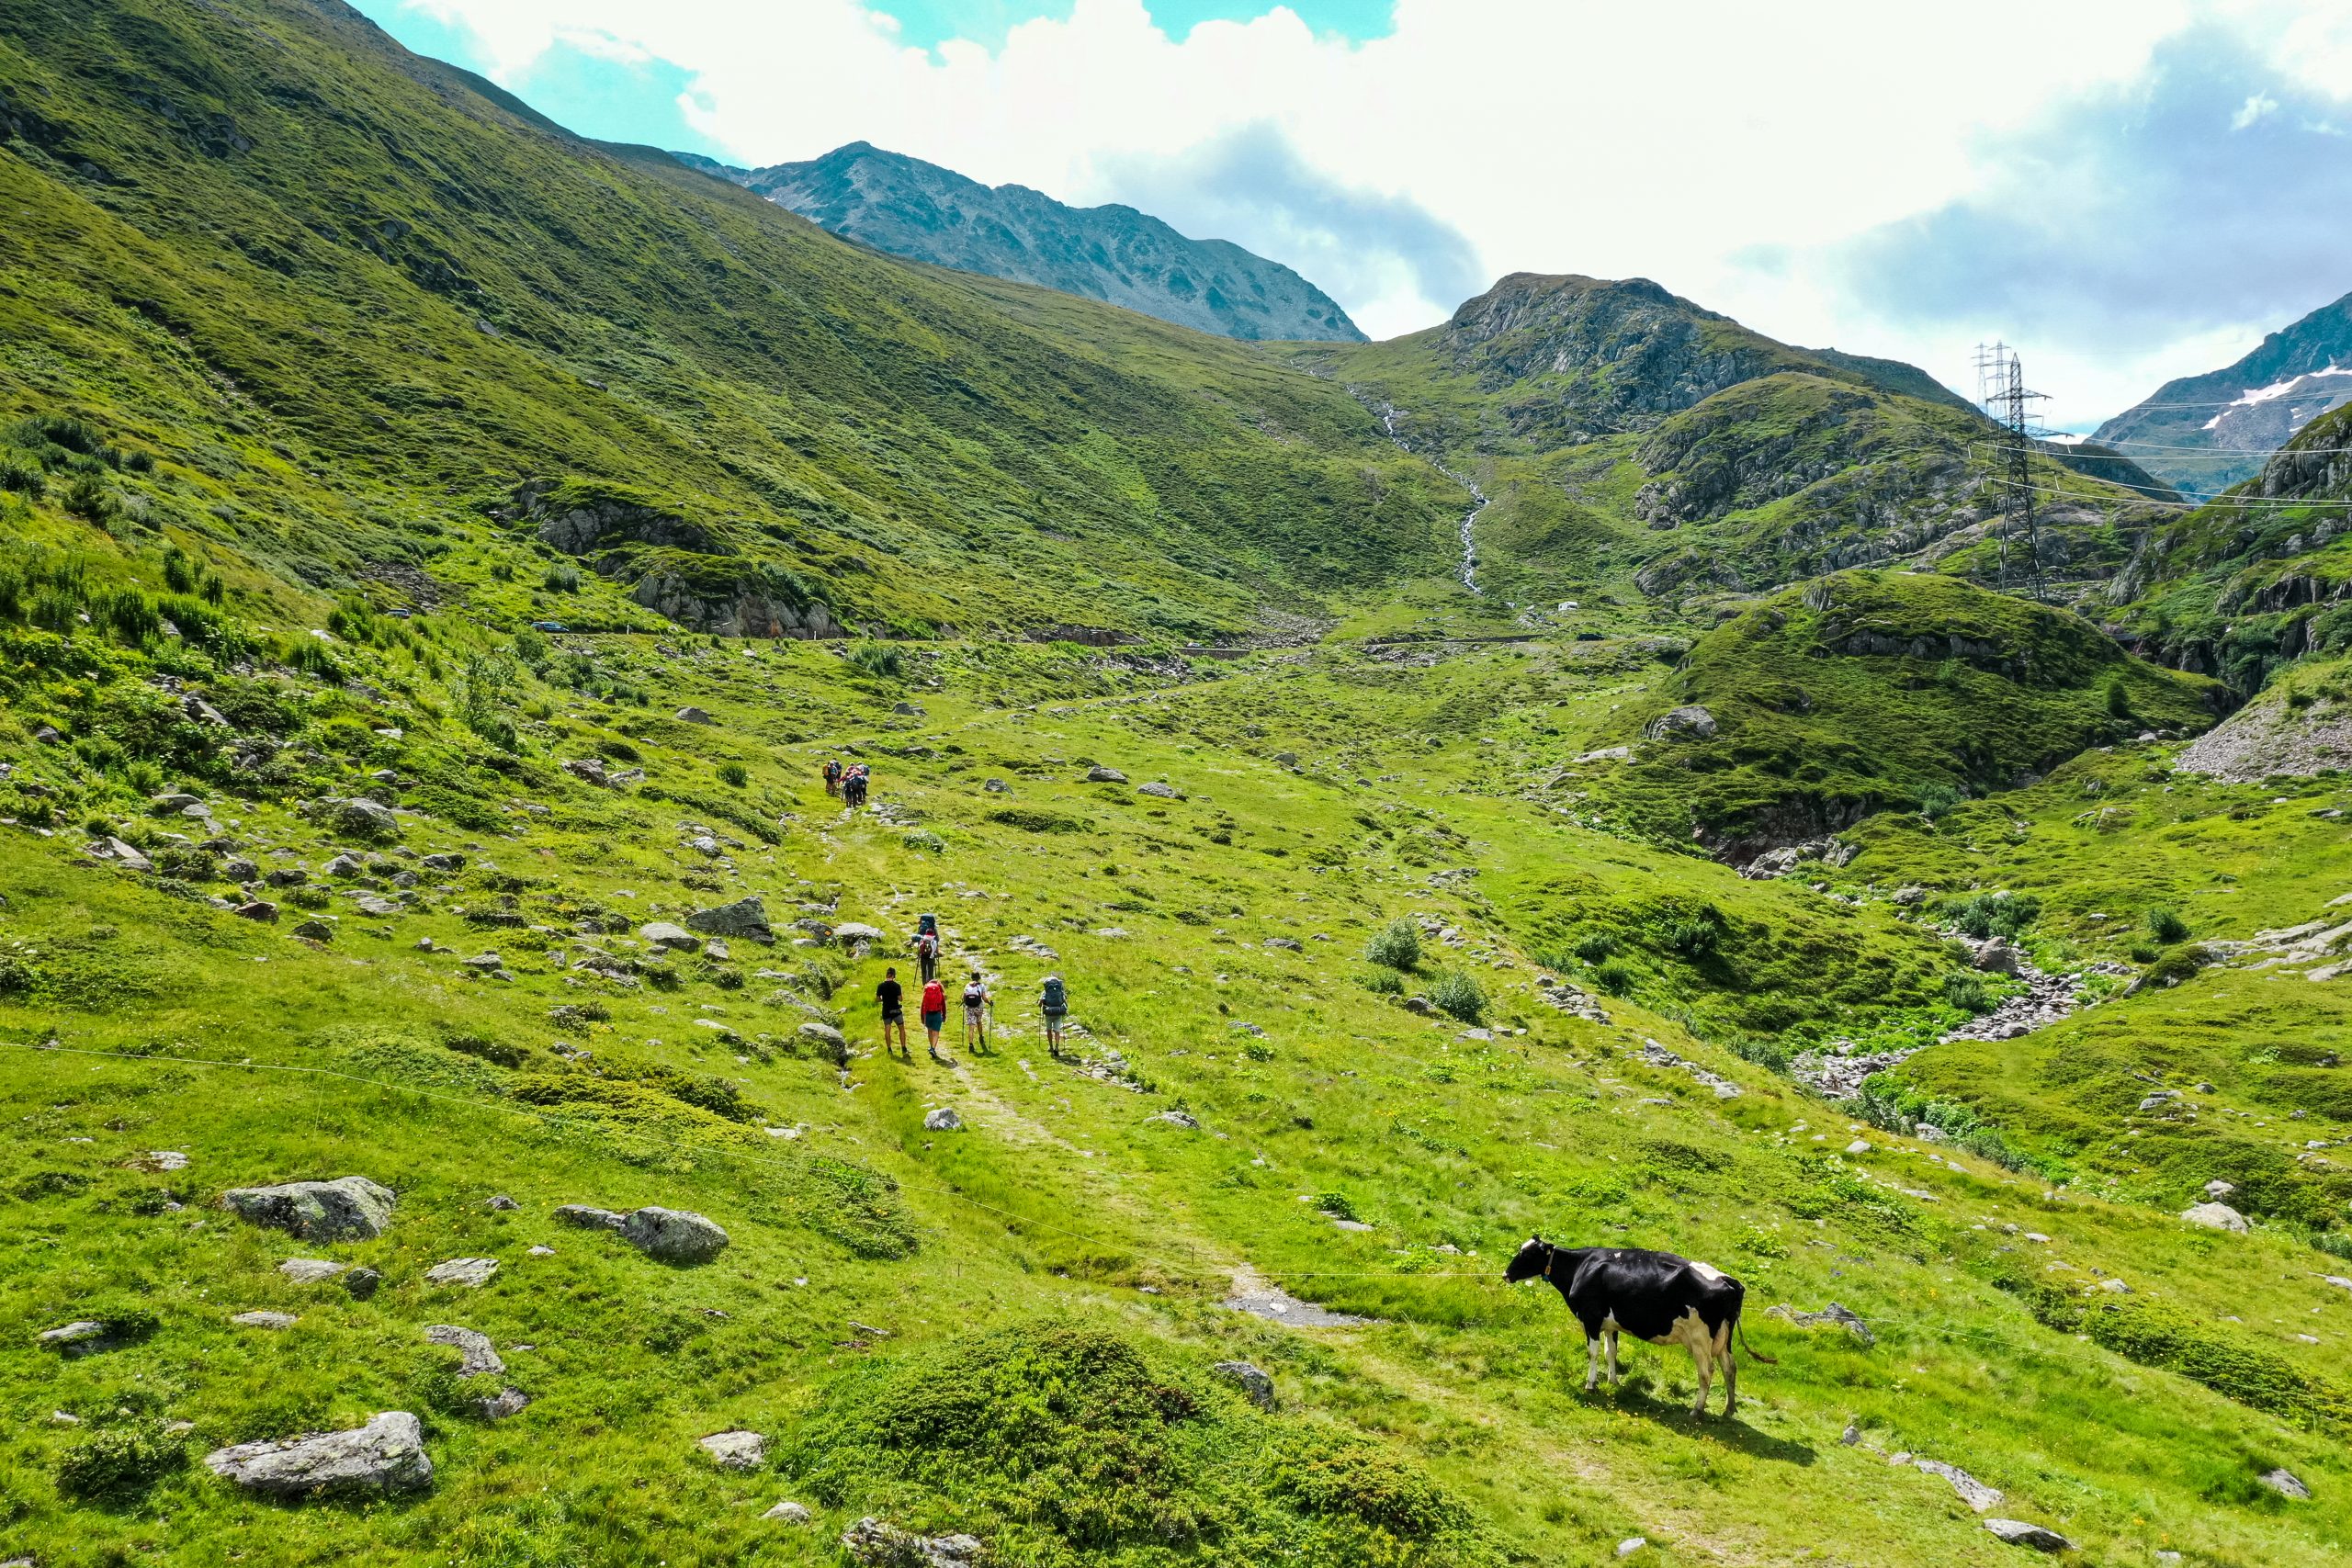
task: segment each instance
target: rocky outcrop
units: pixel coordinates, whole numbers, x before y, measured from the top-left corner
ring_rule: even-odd
[[[221,1194],[221,1203],[250,1223],[288,1231],[296,1236],[313,1241],[366,1240],[380,1235],[389,1223],[395,1200],[392,1191],[363,1177],[348,1176],[326,1181],[299,1181],[261,1188],[232,1190]]]
[[[650,1206],[628,1213],[620,1228],[624,1237],[643,1253],[661,1261],[681,1264],[703,1263],[714,1258],[729,1244],[726,1230],[700,1213]]]
[[[2284,700],[2284,694],[2273,691],[2243,708],[2185,748],[2175,765],[2177,771],[2213,777],[2231,784],[2251,783],[2270,776],[2311,777],[2322,772],[2352,766],[2352,704],[2328,699],[2298,707]]]
[[[689,915],[684,924],[692,931],[708,936],[746,939],[771,945],[775,940],[762,900],[758,896],[749,896],[734,903],[697,911]]]
[[[982,1543],[969,1535],[956,1534],[933,1538],[917,1535],[869,1516],[862,1518],[842,1536],[842,1544],[851,1560],[862,1568],[976,1568],[982,1560]]]
[[[204,1462],[217,1474],[252,1492],[289,1499],[381,1495],[420,1490],[429,1485],[433,1472],[417,1416],[402,1411],[377,1414],[362,1428],[233,1446],[209,1453]]]

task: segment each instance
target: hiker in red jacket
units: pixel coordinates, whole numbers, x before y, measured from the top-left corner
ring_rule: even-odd
[[[940,1034],[945,1022],[947,1003],[944,985],[934,976],[925,981],[921,997],[922,1020],[928,1035],[929,1053],[933,1059],[944,1062],[940,1051]]]

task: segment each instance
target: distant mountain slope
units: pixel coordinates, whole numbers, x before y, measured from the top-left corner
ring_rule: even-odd
[[[1190,240],[1161,220],[1122,205],[1076,209],[1017,184],[991,188],[943,167],[856,141],[813,160],[745,171],[690,154],[677,154],[686,164],[736,182],[837,233],[890,254],[1092,298],[1199,330],[1244,340],[1363,341],[1364,335],[1335,301],[1293,270],[1222,240]]]
[[[1383,412],[1393,436],[1464,471],[1474,465],[1495,503],[1479,522],[1491,586],[1505,601],[1581,604],[1601,589],[1657,598],[1762,591],[1832,570],[1906,562],[1996,585],[2003,581],[1995,475],[2005,436],[1971,404],[1906,363],[1784,344],[1648,280],[1512,274],[1428,330],[1375,344],[1298,347],[1292,362],[1338,380]],[[2043,581],[2062,594],[2078,594],[2121,567],[2129,509],[2171,494],[2140,469],[2103,453],[2080,462],[2052,448],[2035,456]]]
[[[2100,425],[2095,438],[2118,447],[2185,493],[2210,497],[2252,476],[2263,467],[2265,458],[2316,417],[2352,400],[2352,295],[2346,295],[2266,338],[2256,349],[2231,366],[2208,374],[2168,381],[2147,400]]]

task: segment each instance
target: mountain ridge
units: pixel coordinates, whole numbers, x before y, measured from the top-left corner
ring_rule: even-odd
[[[1201,330],[1245,340],[1364,340],[1341,307],[1294,270],[1224,240],[1191,240],[1158,218],[1120,203],[1076,209],[1017,183],[990,187],[955,171],[858,141],[810,160],[743,170],[697,154],[672,154],[688,166],[729,180],[841,235],[892,254],[1078,294]]]

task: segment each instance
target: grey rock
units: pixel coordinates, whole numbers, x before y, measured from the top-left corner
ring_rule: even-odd
[[[1104,765],[1096,765],[1090,768],[1084,776],[1085,782],[1097,783],[1125,783],[1128,780],[1123,772]]]
[[[1916,908],[1924,903],[1927,897],[1927,890],[1917,886],[1906,886],[1897,889],[1891,897],[1894,903],[1902,908]]]
[[[503,1194],[497,1194],[487,1200],[484,1206],[493,1212],[511,1212],[518,1209],[519,1205],[514,1200]]]
[[[985,792],[995,794],[1005,794],[1010,792],[1009,783],[1000,778],[990,778],[984,781],[982,787]]]
[[[447,1286],[478,1287],[487,1282],[497,1271],[499,1265],[493,1258],[460,1258],[444,1261],[427,1269],[423,1277],[429,1283]]]
[[[1690,705],[1674,708],[1653,721],[1646,727],[1645,735],[1651,739],[1702,739],[1713,738],[1717,732],[1717,722],[1711,711],[1702,705]]]
[[[690,705],[677,708],[674,717],[682,721],[700,725],[710,725],[716,722],[712,715],[701,707]]]
[[[362,797],[342,801],[336,805],[334,820],[340,830],[362,837],[379,839],[396,837],[400,830],[398,820],[390,808],[377,801]]]
[[[185,1152],[174,1150],[158,1150],[147,1152],[130,1162],[130,1168],[154,1173],[170,1172],[187,1168],[190,1163],[189,1157]]]
[[[2005,1543],[2028,1547],[2043,1552],[2053,1553],[2074,1550],[2074,1543],[2066,1538],[2043,1527],[2024,1521],[1994,1518],[1984,1520],[1984,1528]]]
[[[487,973],[494,973],[503,969],[503,959],[501,954],[493,951],[472,955],[460,961],[461,966]]]
[[[300,867],[277,867],[267,872],[262,879],[269,886],[275,887],[300,886],[308,881],[308,873]]]
[[[1198,1120],[1188,1111],[1178,1108],[1172,1108],[1148,1119],[1167,1123],[1186,1131],[1197,1131],[1201,1128]]]
[[[377,918],[388,918],[406,913],[406,908],[398,901],[373,895],[363,895],[355,900],[356,906],[362,913]]]
[[[139,850],[120,839],[109,837],[104,842],[105,858],[110,858],[131,870],[139,872],[148,872],[153,869],[152,862]]]
[[[458,1325],[435,1325],[424,1329],[424,1337],[428,1342],[458,1349],[460,1354],[460,1375],[468,1376],[502,1374],[506,1368],[489,1337],[478,1331]]]
[[[1768,1309],[1767,1315],[1781,1317],[1799,1326],[1833,1326],[1840,1328],[1866,1347],[1875,1344],[1874,1335],[1859,1314],[1833,1301],[1817,1312],[1798,1312],[1784,1304],[1779,1304]]]
[[[658,950],[671,950],[692,953],[701,945],[700,938],[682,926],[668,921],[653,921],[639,927],[639,937]]]
[[[432,1464],[424,1450],[421,1425],[413,1414],[389,1411],[375,1416],[361,1428],[234,1446],[209,1453],[204,1462],[217,1474],[250,1491],[288,1498],[397,1493],[422,1489],[431,1484]]]
[[[52,1348],[70,1358],[112,1348],[116,1342],[105,1323],[94,1320],[80,1320],[41,1332],[37,1337],[37,1343],[46,1348]]]
[[[495,1395],[480,1398],[473,1401],[475,1409],[484,1419],[493,1422],[501,1421],[519,1413],[532,1403],[529,1395],[515,1388],[507,1387]]]
[[[1173,785],[1163,782],[1154,781],[1136,786],[1137,794],[1163,799],[1181,800],[1185,798],[1182,793]]]
[[[1303,952],[1303,942],[1298,939],[1283,937],[1277,937],[1265,940],[1264,946],[1268,948],[1295,952]]]
[[[1295,769],[1299,764],[1300,759],[1295,751],[1282,750],[1273,754],[1272,761],[1279,766]]]
[[[296,1315],[272,1311],[261,1310],[232,1314],[231,1321],[243,1326],[277,1330],[291,1327],[299,1321]]]
[[[942,1107],[930,1111],[925,1115],[923,1124],[926,1131],[961,1131],[963,1124],[959,1115],[953,1108]]]
[[[722,1469],[747,1471],[758,1468],[764,1461],[764,1436],[758,1432],[740,1429],[711,1434],[698,1439],[698,1446]]]
[[[301,1238],[317,1241],[372,1239],[381,1235],[389,1223],[395,1200],[392,1191],[361,1176],[349,1176],[324,1181],[308,1180],[258,1188],[229,1190],[221,1195],[221,1203],[250,1223],[285,1230]]]
[[[836,942],[845,948],[854,948],[860,944],[881,941],[885,934],[880,929],[862,922],[845,921],[832,927],[831,935]]]
[[[1963,1470],[1940,1461],[1915,1458],[1914,1467],[1923,1472],[1942,1477],[1950,1483],[1956,1494],[1976,1513],[1985,1513],[2004,1500],[2002,1492],[1977,1480]]]
[[[623,1235],[640,1251],[659,1260],[673,1263],[703,1263],[712,1258],[729,1245],[729,1235],[718,1224],[699,1213],[649,1205],[628,1215],[621,1228]]]
[[[2248,1230],[2248,1224],[2244,1216],[2225,1203],[2217,1201],[2193,1206],[2182,1212],[2179,1217],[2189,1224],[2202,1227],[2243,1234]]]
[[[466,856],[454,852],[436,852],[424,855],[418,863],[425,868],[438,872],[449,873],[461,870],[466,863]]]
[[[1214,1363],[1210,1369],[1211,1373],[1237,1385],[1250,1401],[1261,1409],[1271,1411],[1276,1407],[1276,1395],[1272,1377],[1254,1364],[1245,1361],[1235,1360]]]
[[[2308,1487],[2297,1476],[2280,1467],[2265,1473],[2257,1478],[2259,1483],[2285,1497],[2294,1500],[2308,1500],[2312,1495]]]
[[[812,1020],[800,1024],[797,1035],[814,1043],[825,1058],[838,1065],[845,1065],[848,1060],[849,1048],[846,1038],[839,1029],[827,1022]]]
[[[1636,1536],[1622,1540],[1614,1549],[1614,1555],[1621,1560],[1630,1558],[1649,1545],[1645,1537]]]
[[[335,877],[349,878],[364,875],[368,869],[365,862],[352,854],[340,854],[329,860],[322,869],[323,874]]]
[[[237,917],[264,923],[274,922],[277,919],[279,909],[277,905],[267,900],[254,899],[232,907],[231,912]]]
[[[2236,1188],[2234,1184],[2226,1180],[2216,1179],[2206,1183],[2203,1190],[2209,1198],[2216,1200],[2224,1199],[2235,1192]]]
[[[1979,949],[1973,961],[1973,967],[1982,972],[2013,976],[2018,973],[2021,960],[2017,949],[2005,939],[1996,937],[1987,942]]]
[[[926,716],[926,710],[921,705],[910,701],[901,700],[894,704],[891,711],[894,715],[918,716]]]
[[[379,1271],[371,1268],[363,1267],[353,1269],[343,1277],[343,1288],[351,1298],[360,1301],[371,1299],[381,1283],[383,1277]]]
[[[862,1568],[976,1568],[981,1560],[982,1545],[977,1539],[963,1533],[927,1539],[868,1516],[846,1530],[840,1540],[852,1560]]]
[[[320,942],[331,942],[334,935],[334,927],[321,919],[312,918],[303,920],[292,928],[290,933],[294,937]]]
[[[260,874],[258,864],[248,857],[232,856],[222,861],[219,870],[222,880],[242,884],[256,880]]]
[[[692,931],[712,936],[747,939],[764,943],[773,943],[775,939],[760,897],[751,896],[733,903],[695,912],[684,922]]]
[[[617,1232],[622,1230],[626,1223],[625,1215],[607,1210],[581,1204],[565,1204],[554,1210],[554,1218],[561,1223],[584,1228],[604,1228]]]
[[[554,1256],[555,1249],[547,1246],[535,1244],[527,1249],[527,1256],[537,1257]]]
[[[796,1525],[803,1525],[811,1522],[813,1517],[809,1509],[797,1501],[786,1500],[777,1503],[760,1517],[763,1519]]]
[[[282,1261],[277,1267],[279,1272],[292,1281],[304,1284],[318,1283],[335,1277],[347,1271],[349,1265],[326,1259],[297,1258]]]

